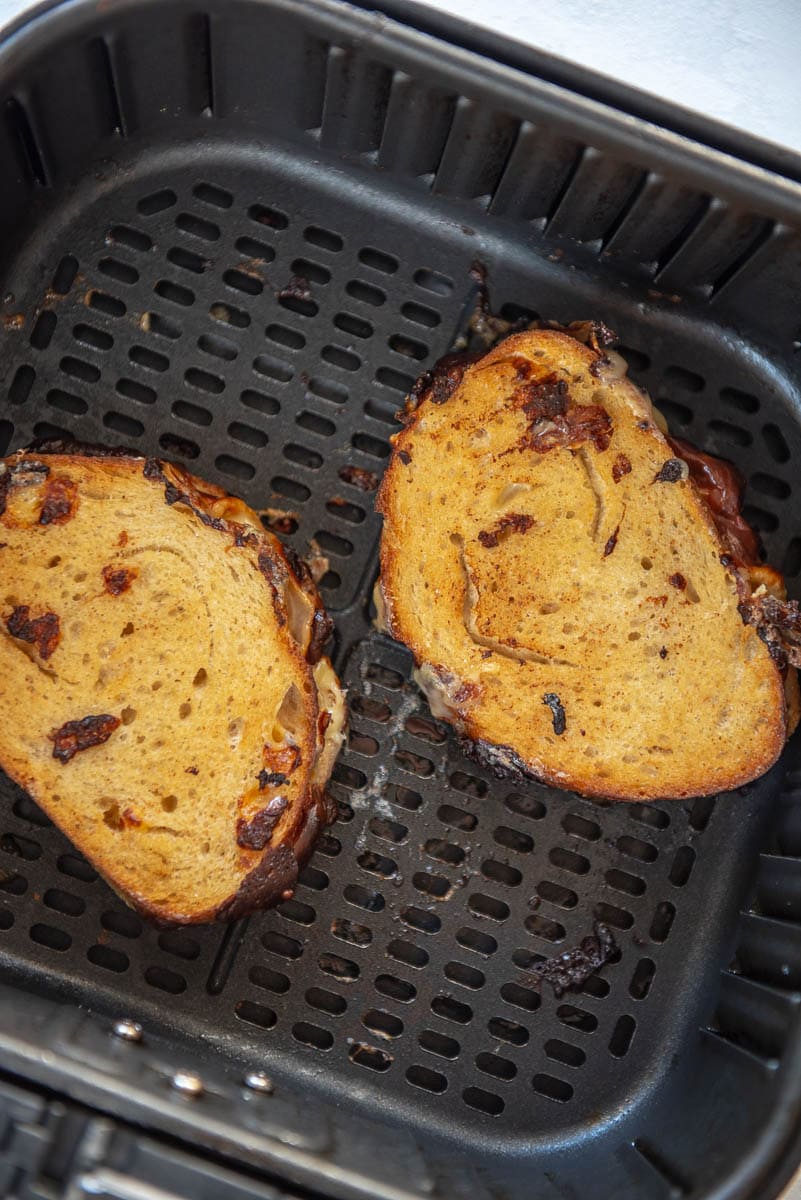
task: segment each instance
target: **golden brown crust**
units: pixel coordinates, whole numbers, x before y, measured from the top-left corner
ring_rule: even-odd
[[[8,638],[0,638],[0,651],[36,685],[38,668],[52,672],[72,719],[75,704],[83,705],[80,716],[54,726],[50,739],[64,775],[52,776],[53,767],[26,766],[27,743],[10,745],[0,736],[0,762],[10,776],[28,790],[131,906],[160,924],[182,924],[231,919],[291,896],[299,868],[320,828],[331,817],[324,790],[344,732],[343,694],[322,649],[332,626],[305,565],[270,533],[246,504],[172,463],[125,454],[70,453],[60,446],[32,453],[20,452],[0,462],[0,531],[6,527],[3,564],[9,569],[21,553],[34,564],[19,572],[20,589],[48,590],[59,576],[45,573],[44,555],[57,565],[62,556],[52,552],[76,544],[62,539],[77,538],[91,578],[97,570],[98,588],[86,594],[92,605],[104,604],[102,620],[122,623],[140,601],[147,580],[139,578],[141,565],[160,548],[148,545],[146,513],[152,509],[155,488],[167,509],[176,513],[174,539],[189,539],[191,554],[201,553],[233,575],[244,594],[256,596],[264,588],[269,596],[273,644],[263,665],[273,674],[274,692],[284,672],[286,692],[251,782],[238,798],[229,833],[230,891],[212,903],[203,903],[201,889],[162,901],[154,893],[170,888],[143,868],[139,882],[116,861],[116,836],[158,834],[161,818],[121,801],[107,803],[104,820],[110,835],[88,818],[76,823],[53,790],[69,792],[76,768],[82,771],[83,788],[100,763],[95,746],[111,756],[120,752],[123,723],[134,719],[132,706],[110,705],[108,712],[76,698],[83,685],[60,682],[67,654],[75,654],[74,634],[84,626],[79,611],[61,590],[58,606],[70,605],[67,622],[61,621],[61,646],[50,623],[45,629],[38,610],[21,604],[2,614]],[[94,549],[90,515],[100,496],[118,497],[120,530],[112,547]],[[182,772],[203,778],[204,745],[201,737]],[[158,609],[140,609],[123,631],[123,638],[151,613],[159,629]],[[90,634],[81,631],[86,661],[93,657]],[[30,647],[30,667],[10,646]],[[0,684],[0,712],[14,701]],[[141,505],[125,520],[132,498],[141,494]],[[264,647],[253,646],[254,667],[264,655]],[[241,721],[232,724],[231,738],[241,738]],[[235,693],[237,668],[232,662],[230,689]],[[177,804],[176,796],[167,796],[164,808]],[[64,623],[72,640],[64,646]],[[116,652],[123,642],[106,643]],[[119,606],[119,617],[107,606]],[[101,664],[100,679],[109,672]]]
[[[463,370],[449,360],[443,379],[429,378],[410,402],[376,501],[384,522],[378,607],[386,630],[410,647],[440,715],[453,722],[471,753],[497,772],[522,774],[592,796],[634,801],[728,791],[763,773],[776,759],[796,718],[798,689],[791,670],[787,686],[763,644],[736,613],[743,574],[726,554],[713,514],[665,438],[648,398],[626,380],[614,357],[553,330],[511,336]],[[729,680],[738,676],[735,713],[720,699],[728,685],[714,654],[716,633],[707,635],[695,617],[708,610],[732,659]],[[608,607],[632,625],[633,649],[605,649],[617,640]],[[708,762],[672,739],[681,721],[709,752]],[[582,584],[595,588],[599,634],[583,615],[593,596],[576,607]],[[628,607],[621,600],[627,588],[640,587],[638,575],[651,581]],[[573,530],[559,522],[572,506],[578,510]],[[570,640],[573,613],[587,641]],[[562,612],[550,622],[533,618],[541,600],[544,613]],[[650,705],[663,713],[644,733]],[[423,536],[417,517],[424,506],[428,516]],[[548,497],[566,487],[556,508]],[[705,744],[701,723],[713,721]],[[633,726],[623,715],[633,705]],[[700,704],[695,726],[688,716]]]

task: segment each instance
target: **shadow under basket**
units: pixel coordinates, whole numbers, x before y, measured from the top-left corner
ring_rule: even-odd
[[[0,453],[55,434],[177,459],[255,506],[286,511],[281,532],[302,553],[313,538],[331,563],[321,590],[336,623],[334,661],[350,692],[351,734],[332,778],[339,819],[321,838],[290,902],[231,926],[159,932],[128,911],[27,796],[0,776],[0,1177],[13,1193],[128,1196],[145,1184],[182,1197],[329,1196],[469,1200],[774,1197],[801,1155],[801,771],[795,746],[764,780],[729,795],[689,802],[603,806],[538,785],[499,781],[467,760],[410,681],[409,654],[369,626],[380,527],[372,505],[405,391],[464,331],[477,299],[471,264],[486,266],[493,308],[507,318],[602,319],[617,331],[634,380],[647,388],[676,433],[736,462],[748,479],[746,514],[797,595],[801,570],[801,416],[798,399],[799,185],[381,16],[338,3],[148,0],[101,5],[73,0],[34,17],[0,44]],[[600,920],[614,933],[617,953],[578,990],[558,996],[530,976],[533,964],[578,944]]]

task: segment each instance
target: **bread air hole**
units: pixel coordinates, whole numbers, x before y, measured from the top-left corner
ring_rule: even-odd
[[[181,704],[179,708],[179,719],[186,719],[189,715],[191,711],[191,703],[187,701]]]
[[[641,565],[644,570],[648,571],[652,569],[653,563],[651,559],[647,557],[643,557],[641,560]]]
[[[87,577],[87,571],[79,571],[73,578],[75,583],[80,583],[85,581]]]
[[[558,602],[547,602],[549,603],[542,604],[539,609],[540,614],[545,615],[557,612],[561,607]]]
[[[244,717],[239,717],[230,721],[228,727],[228,734],[230,745],[233,750],[237,749],[241,741],[244,728]]]
[[[120,814],[119,805],[114,801],[104,810],[103,817],[104,824],[112,830],[119,831],[123,828],[123,822]]]
[[[201,668],[197,671],[193,681],[193,686],[197,688],[205,687],[208,677],[207,671],[203,668]]]
[[[157,692],[163,686],[162,681],[157,680],[152,683],[151,688],[152,692]]]
[[[48,569],[52,569],[60,565],[62,559],[60,555],[55,555],[48,561],[47,566]]]
[[[126,637],[131,635],[134,631],[134,626],[132,622],[128,622],[123,628],[121,632],[121,637]]]
[[[304,709],[301,693],[297,686],[293,683],[286,691],[276,713],[272,734],[272,741],[278,743],[287,740],[287,736],[298,743],[302,742],[302,725]]]
[[[135,709],[132,707],[124,707],[121,713],[121,720],[123,725],[131,725],[135,719],[137,714]]]
[[[161,798],[161,806],[164,811],[169,813],[174,812],[178,805],[178,798],[174,795],[169,795]]]

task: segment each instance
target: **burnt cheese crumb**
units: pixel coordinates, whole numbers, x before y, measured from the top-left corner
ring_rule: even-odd
[[[346,465],[340,469],[339,476],[343,481],[365,492],[372,492],[378,489],[379,479],[375,473],[356,466]]]
[[[681,459],[675,458],[669,458],[661,467],[654,477],[654,482],[661,482],[674,483],[682,479],[685,473],[685,466]]]
[[[564,734],[566,729],[566,720],[565,711],[559,697],[556,693],[547,693],[543,695],[542,702],[551,709],[552,717],[552,721],[554,733],[558,735]]]
[[[118,717],[108,714],[89,715],[81,719],[68,722],[49,735],[54,747],[52,756],[66,765],[78,752],[106,742],[121,723]]]
[[[613,935],[607,926],[601,923],[595,923],[593,934],[584,938],[578,946],[546,961],[536,963],[525,975],[538,991],[544,981],[550,984],[557,999],[561,997],[566,990],[581,987],[587,979],[613,957],[617,949]]]
[[[14,608],[11,614],[5,621],[9,635],[17,639],[36,646],[42,660],[48,660],[60,642],[60,622],[57,614],[48,612],[36,618],[30,619],[30,606],[22,605]]]

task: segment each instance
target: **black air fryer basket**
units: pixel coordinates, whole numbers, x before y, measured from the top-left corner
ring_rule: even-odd
[[[160,932],[129,912],[26,795],[0,779],[0,1192],[18,1197],[173,1195],[219,1199],[288,1196],[518,1200],[775,1197],[801,1156],[801,771],[793,745],[768,777],[734,794],[688,802],[603,806],[538,785],[498,781],[467,759],[410,682],[410,656],[369,624],[379,528],[372,504],[404,393],[464,330],[476,300],[475,261],[487,268],[493,309],[510,318],[602,319],[618,331],[634,379],[647,387],[677,433],[736,462],[749,478],[747,515],[797,595],[801,570],[798,381],[801,187],[787,178],[381,16],[339,3],[290,0],[71,1],[34,15],[0,45],[0,454],[49,434],[122,445],[181,461],[260,508],[282,509],[286,537],[302,553],[313,538],[331,563],[321,589],[336,622],[334,660],[350,692],[351,734],[333,775],[340,818],[320,840],[292,901],[233,925]],[[531,965],[579,944],[599,920],[613,931],[618,954],[579,989],[557,996],[531,979]]]

